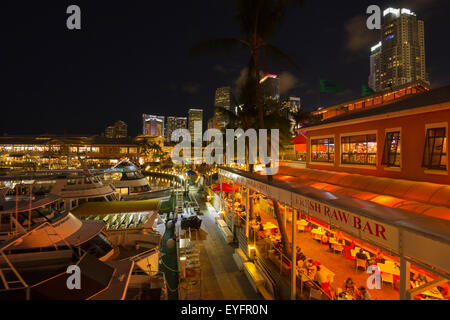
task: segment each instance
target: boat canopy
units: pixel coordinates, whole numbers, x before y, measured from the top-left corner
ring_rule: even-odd
[[[122,201],[100,202],[86,202],[82,204],[73,210],[72,213],[77,216],[86,215],[100,215],[139,212],[144,212],[155,211],[159,210],[160,200],[142,200],[140,201]]]

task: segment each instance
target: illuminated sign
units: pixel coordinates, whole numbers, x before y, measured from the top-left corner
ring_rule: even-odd
[[[373,46],[371,49],[372,52],[376,50],[382,46],[381,40],[377,45]]]
[[[262,78],[260,79],[260,83],[262,83],[269,78],[272,78],[277,79],[278,77],[277,75],[273,74],[268,74],[266,75]]]
[[[402,9],[401,10],[401,14],[406,14],[415,16],[416,14],[408,9],[404,8]]]
[[[384,9],[383,16],[385,16],[391,13],[398,16],[400,13],[400,9],[389,8],[385,10]]]

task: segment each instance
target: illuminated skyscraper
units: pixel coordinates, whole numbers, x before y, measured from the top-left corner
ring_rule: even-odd
[[[268,74],[266,75],[260,79],[260,83],[263,97],[265,99],[269,98],[275,100],[279,100],[280,96],[279,91],[279,77],[276,75],[272,74]]]
[[[370,72],[369,79],[368,83],[370,88],[374,91],[380,91],[380,84],[381,86],[380,79],[381,71],[380,62],[381,46],[381,42],[379,42],[379,43],[371,48],[370,65]]]
[[[429,85],[428,76],[426,72],[425,57],[424,22],[416,18],[416,14],[405,8],[401,9],[388,8],[383,13],[383,24],[381,29],[380,42],[372,48],[371,59],[371,74],[369,77],[369,84],[374,91],[382,91],[388,89],[393,89],[411,82],[422,81]]]
[[[231,97],[231,87],[228,86],[217,88],[215,94],[214,107],[219,107],[223,108],[227,110],[232,110],[231,108],[232,104]],[[226,125],[226,121],[225,117],[221,114],[219,114],[215,109],[214,111],[214,120],[218,125],[221,128]]]
[[[143,114],[143,134],[146,135],[156,135],[165,137],[164,136],[165,128],[164,124],[165,118],[164,116],[159,116],[153,115]]]
[[[167,118],[166,137],[166,141],[170,142],[172,133],[173,132],[178,129],[186,129],[187,127],[187,118],[185,117],[179,117],[169,116]]]
[[[188,113],[189,129],[191,136],[192,143],[193,142],[197,140],[202,140],[203,134],[203,124],[202,124],[203,120],[203,110],[201,109],[189,109]],[[195,136],[194,135],[194,122],[196,121],[200,121],[202,125],[201,125],[201,131],[199,135]]]

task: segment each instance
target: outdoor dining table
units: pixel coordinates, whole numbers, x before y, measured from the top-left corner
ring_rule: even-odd
[[[306,226],[310,223],[309,222],[303,219],[299,220],[297,222],[298,225],[302,226]]]
[[[267,222],[267,223],[263,225],[264,230],[277,229],[278,227],[270,222]]]
[[[344,245],[344,242],[343,241],[339,241],[335,238],[330,238],[329,241],[329,243],[339,245]]]
[[[384,273],[387,273],[392,274],[398,276],[400,275],[400,269],[395,267],[395,265],[388,264],[384,264],[378,263],[377,265],[380,271]]]
[[[310,232],[315,235],[317,234],[320,235],[325,235],[326,233],[326,231],[322,229],[314,229]]]
[[[327,279],[330,283],[330,284],[334,282],[334,279],[335,273],[334,273],[323,265],[320,265],[320,267],[321,271],[325,274]]]
[[[346,293],[341,297],[342,296],[338,296],[337,300],[355,300],[355,298],[351,295],[347,293]]]

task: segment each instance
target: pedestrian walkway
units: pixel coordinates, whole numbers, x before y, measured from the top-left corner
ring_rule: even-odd
[[[201,204],[202,218],[202,229],[208,233],[207,239],[200,244],[201,250],[200,258],[202,269],[202,299],[235,300],[257,300],[262,299],[260,295],[254,291],[247,278],[243,272],[239,271],[232,257],[234,252],[234,248],[226,243],[219,234],[215,223],[216,211],[208,202],[206,205]]]

